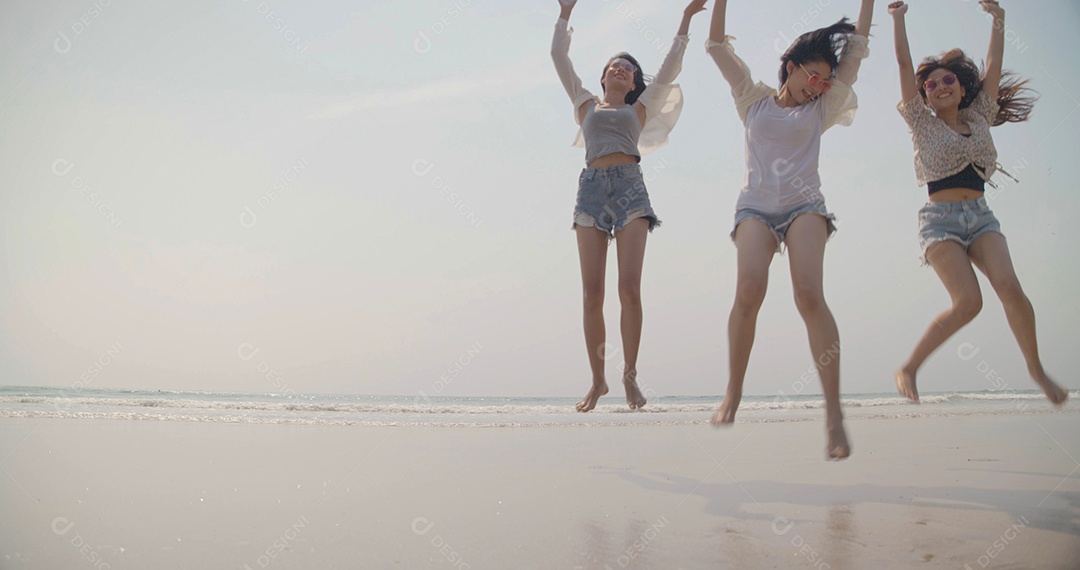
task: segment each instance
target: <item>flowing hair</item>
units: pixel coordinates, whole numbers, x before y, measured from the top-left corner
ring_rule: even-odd
[[[791,45],[781,58],[779,77],[781,87],[788,79],[787,63],[791,62],[796,65],[817,61],[822,61],[829,65],[831,71],[835,71],[839,63],[839,55],[849,37],[855,33],[856,27],[845,17],[833,25],[802,34]]]
[[[635,103],[644,91],[646,87],[645,77],[638,61],[628,53],[622,52],[610,58],[601,75],[601,85],[605,92],[604,77],[608,68],[615,59],[624,59],[630,62],[635,66],[634,79],[634,89],[627,94],[625,99],[625,103],[631,105]]]
[[[944,68],[954,74],[965,90],[965,94],[959,106],[960,110],[966,108],[972,104],[983,88],[983,76],[976,64],[959,49],[953,49],[938,56],[925,58],[916,71],[916,81],[919,86],[919,92],[924,102],[928,101],[923,85],[933,71]],[[1036,92],[1027,86],[1029,80],[1021,78],[1011,71],[1004,71],[1001,77],[997,99],[999,111],[990,126],[997,126],[1010,122],[1022,122],[1029,119],[1038,96]]]

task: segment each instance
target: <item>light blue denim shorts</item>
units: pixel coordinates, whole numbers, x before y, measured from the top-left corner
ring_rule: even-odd
[[[1001,233],[1000,224],[986,202],[985,198],[951,202],[929,202],[919,210],[919,245],[923,253],[921,259],[924,265],[929,265],[925,252],[932,244],[944,241],[954,241],[964,247],[965,251],[981,236],[990,232]]]
[[[647,218],[650,232],[662,224],[652,209],[640,166],[635,163],[604,168],[584,168],[579,177],[579,185],[571,230],[578,226],[587,227],[594,227],[606,233],[610,239],[630,222],[639,218]]]
[[[772,232],[777,242],[777,252],[782,254],[787,232],[792,222],[799,216],[805,214],[814,214],[822,216],[827,222],[827,236],[831,237],[837,229],[835,224],[836,216],[829,212],[822,201],[811,202],[777,213],[769,213],[747,208],[736,210],[734,226],[730,236],[733,241],[739,224],[748,219],[756,219],[762,221]]]

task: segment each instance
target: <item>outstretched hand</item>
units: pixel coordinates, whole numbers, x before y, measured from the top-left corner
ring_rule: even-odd
[[[1005,14],[998,1],[994,0],[980,0],[980,5],[984,11],[992,15],[996,18],[1003,18]]]
[[[705,5],[708,0],[692,0],[689,5],[685,8],[684,12],[684,16],[691,17],[696,14],[706,10]]]
[[[894,17],[901,16],[905,15],[908,10],[908,6],[905,2],[901,1],[896,1],[888,4],[888,13]]]

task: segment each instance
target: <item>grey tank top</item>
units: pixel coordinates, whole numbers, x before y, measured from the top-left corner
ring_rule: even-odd
[[[619,152],[640,158],[638,142],[642,129],[636,110],[632,104],[617,108],[602,107],[594,103],[586,113],[581,125],[586,147],[586,163],[603,156]]]

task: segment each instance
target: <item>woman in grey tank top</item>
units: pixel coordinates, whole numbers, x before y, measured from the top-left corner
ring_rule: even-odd
[[[680,29],[662,66],[647,88],[639,63],[629,54],[621,53],[610,59],[601,76],[602,96],[598,97],[583,88],[568,57],[571,31],[567,22],[577,0],[560,0],[561,14],[556,26],[551,52],[557,73],[572,102],[575,120],[582,128],[576,145],[586,147],[586,166],[580,176],[572,227],[576,231],[583,287],[584,332],[593,385],[576,407],[579,412],[592,411],[600,397],[609,392],[605,377],[605,361],[618,354],[608,348],[603,311],[606,263],[609,240],[616,240],[618,262],[623,362],[622,377],[628,407],[638,410],[647,403],[638,383],[637,359],[642,323],[640,284],[647,234],[660,224],[649,200],[639,163],[642,155],[664,144],[681,111],[682,102],[681,91],[673,82],[680,70],[690,21],[694,14],[703,11],[706,0],[693,0],[684,10]]]

